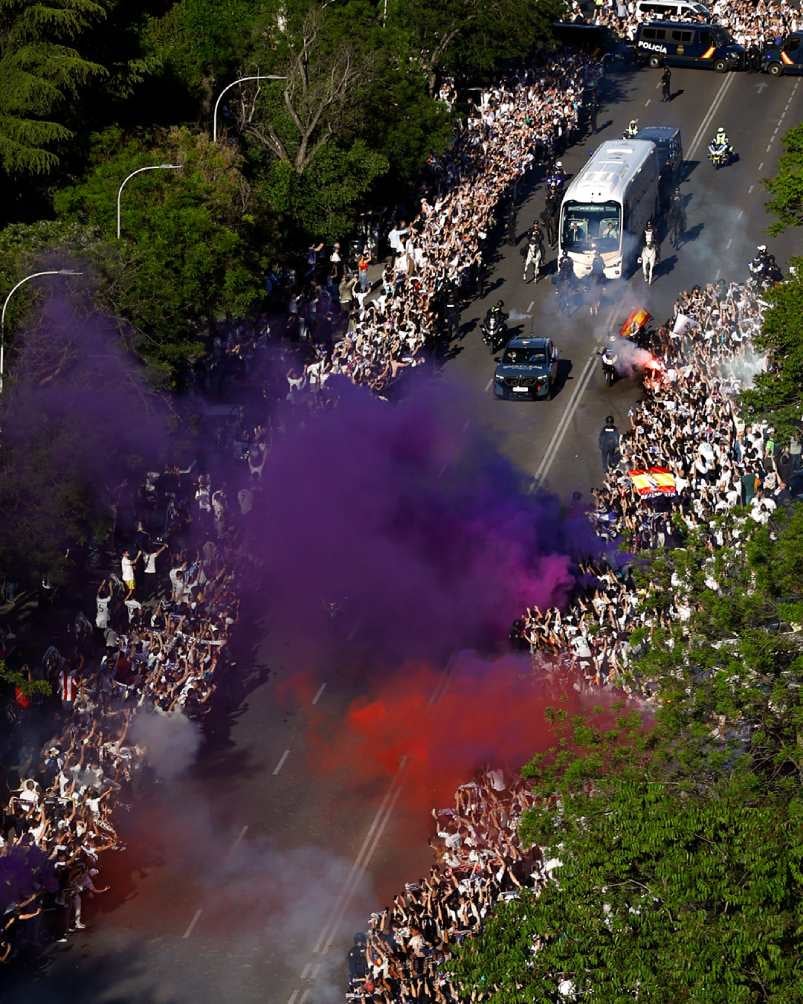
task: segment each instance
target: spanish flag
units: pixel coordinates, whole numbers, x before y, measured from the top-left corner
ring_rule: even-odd
[[[665,467],[655,466],[646,469],[633,469],[628,472],[633,484],[634,489],[641,498],[649,499],[661,496],[673,496],[677,494],[674,475]]]

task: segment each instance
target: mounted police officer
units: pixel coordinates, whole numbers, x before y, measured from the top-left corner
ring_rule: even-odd
[[[533,273],[533,281],[537,283],[544,252],[543,235],[540,224],[536,222],[529,234],[527,247],[523,252],[525,259],[523,271],[523,281],[527,282],[527,276],[528,270],[532,265]]]

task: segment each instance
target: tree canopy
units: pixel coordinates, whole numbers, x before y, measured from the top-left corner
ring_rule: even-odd
[[[604,1002],[626,1001],[791,1002],[798,999],[801,975],[798,949],[801,864],[801,716],[799,692],[803,663],[799,626],[803,619],[803,586],[797,569],[803,548],[803,512],[799,507],[782,512],[774,524],[747,529],[743,545],[713,557],[696,537],[643,574],[656,592],[669,587],[666,578],[674,571],[688,587],[694,612],[686,636],[674,627],[669,637],[657,629],[634,640],[641,652],[633,673],[656,682],[660,700],[652,722],[624,711],[613,725],[596,719],[568,721],[560,744],[532,760],[523,770],[544,801],[522,819],[522,837],[561,862],[539,896],[528,893],[496,908],[477,939],[465,942],[453,965],[466,990],[494,988],[493,1004],[526,1004],[574,999]]]

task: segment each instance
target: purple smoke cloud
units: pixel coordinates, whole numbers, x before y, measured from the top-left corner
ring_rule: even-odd
[[[351,386],[341,387],[338,407],[287,420],[287,433],[275,443],[268,462],[256,515],[258,555],[262,566],[261,582],[274,627],[313,642],[328,631],[329,604],[336,604],[345,627],[357,633],[378,661],[395,663],[409,658],[438,658],[456,649],[497,644],[526,605],[563,605],[573,585],[571,558],[598,549],[582,516],[566,517],[556,497],[528,493],[525,475],[504,458],[470,416],[477,413],[466,390],[446,380],[420,376],[403,399],[392,405]]]

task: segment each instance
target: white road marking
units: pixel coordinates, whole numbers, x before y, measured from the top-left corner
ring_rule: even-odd
[[[276,767],[274,768],[273,773],[274,776],[278,775],[287,759],[290,753],[290,749],[286,749],[282,755]]]
[[[645,103],[644,107],[646,108],[647,107],[650,105],[652,99],[650,97]]]
[[[300,991],[297,989],[293,991],[293,992],[288,1000],[287,1004],[295,1004],[298,997]]]
[[[202,909],[200,908],[196,910],[196,911],[186,930],[183,935],[183,939],[185,940],[189,938],[200,917],[202,913]]]
[[[755,184],[751,184],[748,189],[747,195],[751,194],[755,186],[753,185]]]
[[[306,980],[308,977],[312,967],[312,963],[308,962],[302,971],[301,976],[301,980]]]
[[[743,209],[739,209],[738,213],[737,214],[737,219],[741,217],[742,216],[744,211]]]
[[[310,989],[306,989],[303,993],[299,1001],[299,1004],[304,1004],[304,1002],[308,1000],[311,992]]]
[[[577,408],[581,396],[584,391],[593,371],[593,365],[597,357],[596,349],[587,361],[573,390],[566,407],[534,477],[531,491],[536,488],[542,483],[551,467],[569,424]]]
[[[726,249],[729,249],[731,246],[733,242],[733,238],[731,236],[728,241],[726,247]]]
[[[324,683],[322,683],[312,701],[312,705],[316,705],[325,691],[327,685],[325,681]]]
[[[722,268],[718,269],[716,274],[715,277],[715,281],[720,279],[721,275],[721,269]]]
[[[237,848],[244,838],[248,830],[248,825],[244,825],[241,830],[231,847],[228,854],[232,854]]]
[[[487,393],[490,389],[494,381],[494,376],[491,376],[483,391]]]
[[[320,955],[326,950],[336,935],[337,929],[352,897],[357,885],[373,854],[378,840],[384,831],[391,811],[401,791],[401,784],[408,757],[403,755],[390,785],[372,821],[367,834],[351,868],[345,884],[335,904],[313,949],[313,954]]]
[[[319,963],[312,967],[311,975],[311,979],[316,979],[318,975],[321,968],[321,964]]]
[[[527,313],[529,313],[532,311],[535,301],[536,300],[531,300],[527,308]]]
[[[764,166],[764,162],[762,162],[758,165],[758,169],[756,169],[760,172],[763,168]]]
[[[727,91],[732,85],[736,75],[737,74],[731,73],[726,76],[721,85],[699,127],[692,140],[687,152],[687,159],[691,160],[702,141],[706,130],[707,130]]]
[[[772,145],[771,142],[767,147],[765,152],[767,152],[767,154],[770,150]]]

